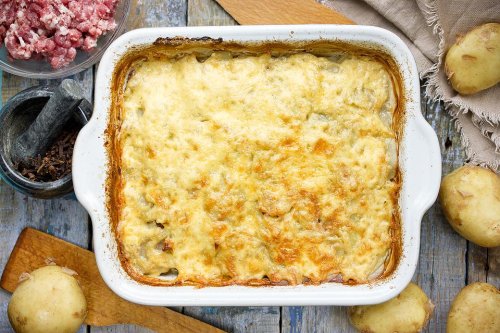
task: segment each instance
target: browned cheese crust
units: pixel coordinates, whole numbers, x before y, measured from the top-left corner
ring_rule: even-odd
[[[132,49],[118,61],[112,80],[112,102],[108,124],[106,147],[109,159],[108,180],[106,185],[108,213],[116,236],[122,265],[131,277],[140,282],[152,285],[224,286],[237,284],[253,286],[311,284],[338,282],[349,284],[369,283],[388,277],[396,267],[401,251],[400,215],[398,201],[401,178],[397,158],[404,113],[400,74],[392,58],[380,50],[337,42],[240,44],[215,40],[164,39],[148,46]]]

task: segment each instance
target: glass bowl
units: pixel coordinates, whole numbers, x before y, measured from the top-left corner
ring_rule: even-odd
[[[72,75],[90,67],[100,60],[101,56],[107,48],[116,38],[120,36],[124,29],[129,12],[131,0],[120,0],[117,4],[114,17],[117,25],[115,29],[97,39],[97,45],[92,51],[88,52],[81,50],[77,50],[77,54],[74,60],[68,65],[62,68],[57,69],[53,69],[46,59],[40,59],[20,60],[9,58],[4,43],[0,48],[0,69],[13,74],[29,78],[44,79],[52,79],[64,77]]]

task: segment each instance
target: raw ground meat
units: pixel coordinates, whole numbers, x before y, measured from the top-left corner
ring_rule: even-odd
[[[116,24],[113,17],[118,0],[0,0],[0,46],[4,43],[10,56],[15,59],[26,59],[46,57],[53,68],[60,68],[66,66],[74,60],[78,48],[90,52],[97,44],[97,39],[102,35],[115,28]]]

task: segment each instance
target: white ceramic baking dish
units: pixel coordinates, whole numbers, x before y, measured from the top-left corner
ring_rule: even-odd
[[[416,65],[410,52],[403,42],[393,33],[376,27],[335,25],[304,25],[300,26],[242,26],[138,29],[125,34],[116,40],[108,49],[101,60],[96,78],[94,112],[91,120],[80,132],[75,147],[73,159],[73,179],[76,196],[89,213],[93,223],[93,240],[97,263],[103,279],[116,294],[132,302],[153,305],[177,306],[210,305],[216,306],[291,305],[346,305],[379,303],[395,296],[410,282],[418,261],[421,219],[424,213],[435,201],[439,188],[441,173],[441,157],[436,134],[422,116],[420,109],[420,86]],[[403,181],[399,203],[402,221],[402,254],[399,264],[391,277],[372,284],[350,286],[337,283],[328,283],[316,286],[286,286],[258,287],[236,286],[196,288],[190,286],[160,287],[141,284],[130,278],[122,267],[118,258],[116,241],[111,228],[105,206],[106,199],[105,186],[108,159],[105,149],[105,131],[109,114],[112,76],[115,65],[120,57],[133,46],[153,43],[158,37],[173,37],[178,36],[191,38],[208,37],[239,41],[305,41],[322,39],[337,40],[355,43],[367,43],[383,49],[394,58],[401,71],[406,98],[404,109],[406,114],[399,158]]]

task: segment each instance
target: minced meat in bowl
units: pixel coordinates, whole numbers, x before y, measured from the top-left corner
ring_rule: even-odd
[[[74,74],[97,63],[110,43],[120,35],[124,28],[130,5],[130,0],[0,0],[0,69],[21,76],[35,78],[58,78]]]

